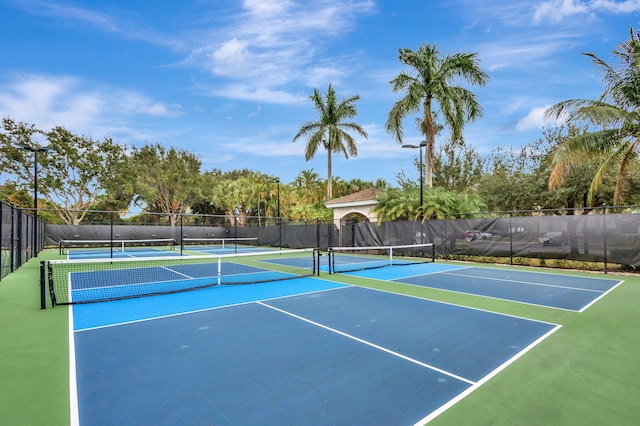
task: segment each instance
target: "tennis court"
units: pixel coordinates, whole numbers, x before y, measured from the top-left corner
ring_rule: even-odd
[[[437,264],[419,264],[391,268],[354,271],[346,273],[363,277],[386,280],[411,285],[426,287],[493,298],[554,308],[576,311],[583,311],[622,282],[618,280],[538,272],[516,271],[508,269],[486,268]]]
[[[73,329],[70,333],[74,350],[76,394],[72,401],[72,411],[81,424],[205,424],[227,425],[248,424],[380,424],[409,425],[426,421],[500,371],[559,327],[551,324],[311,278],[238,286],[220,286],[185,293],[73,306]]]
[[[342,274],[483,296],[568,310],[582,311],[620,283],[616,280],[505,269],[479,268],[437,263],[424,247],[402,247],[330,249],[326,256],[312,249],[169,258],[50,261],[48,277],[58,302],[72,304],[70,321],[71,363],[71,418],[82,424],[293,424],[322,425],[373,424],[418,425],[432,420],[561,328],[557,324],[345,284],[315,276],[323,270],[325,278]]]

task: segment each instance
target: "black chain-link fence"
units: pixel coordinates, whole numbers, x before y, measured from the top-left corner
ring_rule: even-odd
[[[582,210],[554,210],[518,211],[469,215],[465,218],[455,217],[422,222],[404,221],[387,222],[379,224],[364,222],[342,221],[340,228],[341,244],[354,246],[407,244],[426,242],[435,242],[437,255],[442,258],[452,258],[468,256],[509,258],[513,264],[514,258],[556,259],[603,263],[606,272],[607,264],[616,264],[640,269],[640,207],[610,207],[602,206],[586,212]]]
[[[191,215],[181,215],[172,227],[161,215],[146,215],[150,220],[143,223],[123,222],[115,212],[92,216],[100,219],[80,225],[46,225],[47,246],[57,247],[60,240],[98,240],[173,239],[178,244],[186,238],[257,238],[260,245],[286,248],[370,246],[398,245],[434,242],[437,256],[444,259],[468,256],[510,258],[512,263],[517,258],[558,259],[603,263],[605,272],[608,264],[617,264],[640,269],[640,207],[602,207],[588,210],[542,210],[458,215],[424,221],[397,221],[378,224],[362,220],[346,219],[337,224],[317,221],[298,222],[269,217],[242,217]]]
[[[44,223],[39,220],[35,222],[36,228],[34,228],[34,216],[27,210],[17,208],[4,202],[0,202],[0,213],[2,220],[0,231],[1,252],[0,259],[0,279],[14,271],[41,251],[44,246]]]
[[[48,247],[58,247],[61,241],[69,242],[78,241],[111,241],[136,240],[173,239],[178,246],[185,240],[223,238],[234,239],[257,238],[258,244],[264,246],[291,248],[327,247],[337,245],[338,230],[333,223],[323,223],[319,221],[287,221],[271,217],[234,217],[211,215],[183,215],[178,217],[173,226],[160,215],[147,215],[150,220],[142,223],[133,223],[123,222],[116,213],[105,213],[100,220],[80,225],[46,225],[46,243]]]

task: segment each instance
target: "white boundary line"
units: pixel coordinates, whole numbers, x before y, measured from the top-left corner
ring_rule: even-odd
[[[609,294],[612,291],[619,286],[624,282],[624,280],[620,280],[619,282],[608,290],[603,293],[598,297],[583,307],[579,312],[583,312],[602,298]]]
[[[506,368],[534,347],[562,327],[558,325],[549,331],[498,367],[478,381],[472,386],[461,393],[456,397],[452,399],[413,425],[415,426],[420,426],[425,425],[469,395]]]
[[[68,308],[69,338],[69,376],[70,410],[70,426],[79,426],[79,421],[78,395],[77,388],[76,366],[75,347],[74,328],[73,311],[73,307],[71,304]]]
[[[340,335],[382,351],[426,368],[448,376],[474,386],[475,382],[447,371],[414,359],[370,342],[330,327],[281,309],[267,304],[260,301],[255,303],[289,316]]]

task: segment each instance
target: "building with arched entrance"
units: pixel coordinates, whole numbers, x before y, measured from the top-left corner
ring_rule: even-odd
[[[325,202],[325,206],[333,210],[333,217],[334,223],[339,230],[344,221],[349,219],[365,221],[375,223],[377,222],[377,215],[371,211],[377,204],[380,198],[386,195],[386,191],[374,187]]]

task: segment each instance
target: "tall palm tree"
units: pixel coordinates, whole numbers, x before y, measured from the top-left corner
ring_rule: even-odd
[[[367,132],[354,122],[345,122],[345,120],[355,117],[357,113],[355,102],[361,98],[356,95],[338,102],[335,91],[330,83],[326,96],[323,97],[318,89],[314,89],[314,94],[310,97],[319,115],[318,121],[308,121],[301,126],[298,133],[293,137],[293,142],[309,134],[305,151],[306,162],[313,158],[320,146],[328,151],[327,201],[332,199],[332,168],[331,157],[332,153],[344,153],[345,157],[357,156],[357,148],[353,138],[347,131],[354,131],[367,138]]]
[[[404,96],[394,104],[387,118],[386,129],[401,144],[404,135],[402,122],[407,116],[422,111],[422,118],[420,122],[420,129],[427,142],[426,159],[424,163],[426,185],[431,188],[432,182],[435,136],[438,130],[437,118],[439,113],[450,133],[454,142],[463,143],[463,130],[465,123],[473,121],[482,115],[482,110],[474,93],[460,86],[453,85],[454,81],[460,79],[475,85],[484,86],[488,80],[488,75],[482,71],[476,53],[463,53],[441,56],[435,45],[425,44],[416,51],[404,48],[399,50],[399,61],[412,69],[408,72],[402,72],[390,81],[393,92],[403,91]]]
[[[557,119],[565,118],[568,124],[586,122],[594,124],[598,130],[569,138],[559,146],[554,154],[552,171],[549,182],[549,189],[556,189],[561,187],[572,170],[583,163],[592,161],[596,158],[603,158],[591,184],[587,201],[591,203],[595,192],[599,189],[608,171],[617,171],[617,179],[613,199],[614,204],[618,204],[622,198],[622,188],[626,174],[636,165],[640,146],[640,36],[630,28],[630,39],[619,44],[612,52],[618,63],[617,68],[608,64],[593,53],[584,53],[604,73],[603,82],[606,87],[598,100],[572,99],[561,102],[547,109],[546,116]]]

